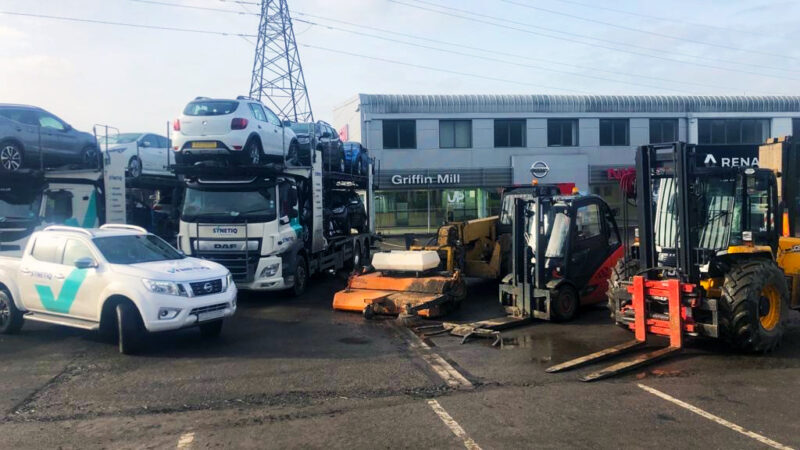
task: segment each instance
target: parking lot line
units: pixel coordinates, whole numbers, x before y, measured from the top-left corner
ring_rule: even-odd
[[[436,400],[430,399],[427,403],[451,431],[460,439],[461,439],[465,446],[469,450],[481,450],[481,447],[476,444],[474,440],[469,437],[463,429]]]
[[[190,449],[194,440],[195,433],[193,431],[188,433],[184,433],[180,438],[177,445],[176,449]]]
[[[790,450],[793,448],[784,445],[752,431],[747,430],[744,428],[694,406],[653,388],[642,384],[637,384],[638,387],[661,398],[717,423],[760,442],[773,448],[786,450]]]
[[[464,388],[469,389],[473,388],[473,384],[468,380],[450,364],[446,360],[436,353],[422,340],[408,328],[402,328],[402,332],[408,337],[407,341],[411,349],[417,353],[434,371],[448,386],[455,388]]]

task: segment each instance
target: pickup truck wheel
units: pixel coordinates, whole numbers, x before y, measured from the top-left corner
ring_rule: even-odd
[[[202,338],[215,338],[220,335],[222,330],[223,320],[218,320],[211,322],[203,323],[199,325],[200,333]]]
[[[134,354],[142,349],[144,338],[144,327],[137,309],[132,303],[121,303],[116,306],[117,323],[118,329],[118,341],[120,353],[128,355]]]
[[[4,291],[0,291],[0,334],[15,334],[19,332],[23,326],[24,320],[21,312],[16,307],[13,301],[8,293]]]
[[[131,178],[136,179],[140,177],[142,173],[142,163],[138,156],[134,156],[130,158],[128,165],[128,174]]]
[[[304,257],[298,255],[297,257],[294,274],[294,283],[291,291],[293,296],[300,296],[305,292],[307,285],[308,278],[308,274],[306,266],[306,262]]]

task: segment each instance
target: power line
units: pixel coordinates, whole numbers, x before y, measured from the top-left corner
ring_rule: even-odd
[[[680,41],[696,44],[743,52],[775,57],[793,59],[800,59],[785,55],[746,49],[738,47],[722,44],[679,37],[657,32],[644,30],[599,20],[555,10],[540,7],[512,0],[499,0],[501,1],[510,4],[530,9],[541,11],[574,19],[603,25],[629,31]]]
[[[312,26],[320,26],[328,29],[350,33],[355,35],[368,37],[415,47],[468,57],[483,60],[496,62],[558,73],[568,75],[630,85],[635,85],[669,91],[683,93],[688,91],[658,86],[597,76],[566,71],[512,61],[508,61],[503,59],[484,56],[429,46],[367,33],[349,30],[328,25],[323,25],[303,19],[296,19],[294,20],[298,22],[306,23]]]
[[[535,87],[565,91],[583,94],[593,94],[589,92],[572,89],[551,86],[539,84],[486,76],[476,74],[429,66],[416,64],[385,58],[372,56],[344,51],[339,49],[335,49],[307,44],[298,43],[298,45],[309,48],[325,51],[342,55],[347,55],[365,59],[374,60],[393,64],[422,69],[481,79],[521,85],[526,85]]]
[[[376,31],[392,35],[405,37],[427,42],[456,47],[463,49],[483,52],[512,57],[545,62],[547,63],[580,69],[606,73],[615,75],[681,84],[712,88],[741,89],[717,84],[713,84],[701,83],[689,80],[680,80],[650,76],[642,74],[632,74],[628,72],[624,72],[612,71],[595,67],[572,64],[541,58],[531,57],[531,56],[472,46],[450,41],[444,41],[417,35],[399,32],[341,20],[300,12],[295,12],[296,15],[308,17],[330,22],[338,23],[363,29]],[[322,24],[318,24],[318,26],[334,29],[337,29],[329,25]],[[303,21],[303,19],[296,18],[297,21]],[[350,32],[349,30],[342,30]]]
[[[246,11],[237,11],[226,9],[218,8],[179,4],[153,0],[128,0],[130,1],[139,3],[157,5],[175,7],[189,9],[217,12],[227,13],[241,15],[248,15],[259,16],[259,14]]]
[[[773,36],[771,35],[754,31],[739,29],[735,29],[713,25],[706,23],[702,23],[690,22],[683,19],[675,19],[641,13],[615,8],[600,6],[596,3],[587,3],[571,0],[554,0],[558,2],[607,11],[629,15],[631,16],[680,24],[681,25],[689,25],[699,27],[706,29],[711,28],[729,32],[765,36]]]
[[[578,40],[511,26],[444,11],[433,9],[396,0],[387,0],[390,2],[443,15],[486,24],[505,29],[509,29],[526,33],[579,44],[642,56],[701,67],[742,73],[764,77],[787,79],[796,81],[800,79],[771,74],[767,74],[689,61],[645,53]],[[532,25],[477,13],[456,8],[445,8],[449,10],[455,10],[460,12],[501,22],[519,24],[529,28],[537,28],[587,39],[610,43],[617,45],[645,49],[649,51],[660,51],[655,49],[591,37]],[[445,7],[420,0],[413,0],[420,3],[431,4],[441,8]],[[693,55],[675,53],[679,55],[695,58],[701,58]],[[764,66],[759,67],[787,71],[787,69],[781,69]],[[728,63],[743,65],[740,63],[730,62]]]
[[[256,37],[256,35],[239,33],[233,33],[218,31],[204,30],[151,25],[126,23],[102,20],[79,18],[28,13],[5,11],[0,11],[0,14],[16,16],[31,17],[65,21],[100,24],[120,26],[136,28],[140,28],[170,31],[186,32],[204,34],[227,36],[252,37]]]

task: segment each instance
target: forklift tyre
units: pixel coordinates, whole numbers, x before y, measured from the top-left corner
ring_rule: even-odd
[[[566,322],[571,320],[576,316],[580,303],[578,295],[575,289],[571,285],[564,284],[551,291],[550,302],[550,307],[551,317],[554,321],[561,322]]]
[[[626,287],[621,285],[620,281],[627,281],[632,279],[640,270],[640,263],[638,259],[619,259],[614,267],[608,281],[609,285],[607,293],[608,301],[608,307],[611,318],[615,320],[616,324],[628,330],[628,326],[623,321],[619,320],[619,314],[621,307],[626,305],[632,299]]]
[[[784,323],[788,315],[788,302],[789,296],[784,273],[773,260],[761,259],[736,265],[726,274],[719,306],[721,336],[735,349],[746,352],[765,353],[775,349],[780,343],[784,330]]]

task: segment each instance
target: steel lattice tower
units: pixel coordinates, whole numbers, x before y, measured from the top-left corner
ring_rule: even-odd
[[[280,118],[300,122],[313,121],[313,116],[287,2],[287,0],[262,0],[260,21],[249,96],[260,100],[271,107]]]

